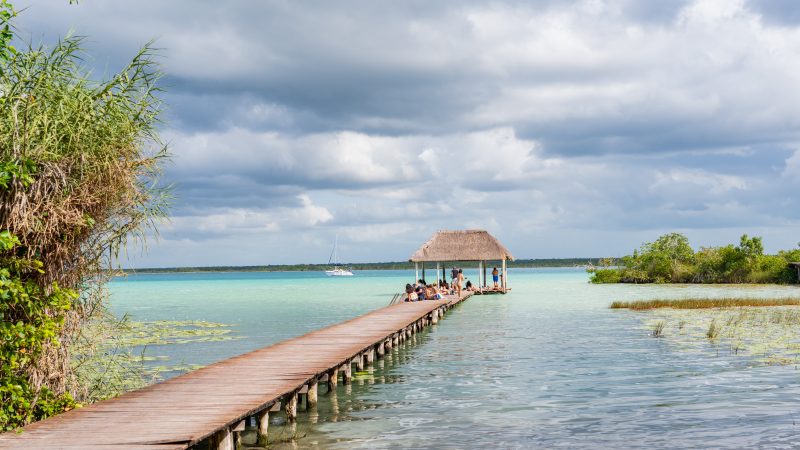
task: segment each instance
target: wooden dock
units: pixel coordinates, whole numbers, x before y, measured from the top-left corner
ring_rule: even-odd
[[[318,402],[318,384],[334,386],[341,380],[346,384],[351,381],[353,364],[362,369],[423,328],[436,323],[449,308],[473,295],[468,291],[460,298],[450,296],[442,300],[395,304],[347,321],[210,365],[206,367],[130,393],[68,412],[27,426],[19,433],[12,432],[0,434],[0,449],[185,449],[208,439],[211,449],[233,449],[247,418],[256,417],[259,439],[265,439],[271,411],[285,410],[288,420],[293,420],[297,413],[298,395],[305,394],[307,404],[312,405]]]

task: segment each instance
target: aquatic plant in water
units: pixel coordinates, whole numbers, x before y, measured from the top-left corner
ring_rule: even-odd
[[[746,359],[748,364],[758,364],[779,365],[800,364],[800,306],[775,306],[766,307],[707,308],[699,309],[656,309],[642,311],[643,325],[654,337],[660,328],[658,336],[664,339],[678,351],[704,353],[712,357],[727,355]],[[720,350],[728,350],[721,355]]]
[[[230,325],[220,323],[201,321],[149,321],[143,322],[131,321],[127,316],[119,320],[107,316],[100,320],[94,320],[84,328],[81,339],[74,344],[73,359],[73,369],[76,375],[81,378],[86,386],[86,391],[83,396],[87,401],[92,402],[116,396],[128,391],[139,389],[162,379],[164,374],[174,374],[187,372],[203,367],[195,364],[171,363],[167,356],[147,354],[153,346],[170,345],[180,345],[204,342],[226,341],[243,338],[234,335]],[[157,366],[153,362],[163,362]]]

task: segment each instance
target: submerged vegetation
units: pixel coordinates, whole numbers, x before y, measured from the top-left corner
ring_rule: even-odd
[[[800,364],[800,308],[792,306],[751,307],[745,306],[734,308],[680,309],[659,309],[642,311],[644,322],[643,328],[650,336],[662,338],[680,351],[705,353],[718,357],[726,355],[750,358],[745,360],[748,365],[781,365]]]
[[[98,401],[146,386],[162,379],[164,374],[176,374],[199,368],[199,365],[188,365],[180,361],[170,361],[168,357],[157,354],[159,345],[177,345],[226,341],[240,339],[227,324],[202,321],[159,321],[137,322],[124,317],[116,321],[112,319],[94,320],[85,326],[79,340],[73,343],[73,371],[82,382],[83,391],[81,397],[88,402]]]
[[[730,355],[751,356],[757,362],[769,364],[800,364],[800,298],[777,298],[769,299],[747,298],[686,298],[688,299],[635,301],[629,302],[613,302],[611,308],[639,311],[645,319],[644,327],[652,337],[664,338],[684,350],[699,351],[707,350],[709,344],[716,355],[727,347]]]
[[[36,47],[21,49],[12,48],[14,10],[6,0],[0,1],[0,204],[0,390],[0,432],[67,410],[87,400],[85,383],[72,368],[73,345],[81,341],[86,323],[104,316],[105,284],[120,252],[127,248],[130,238],[141,238],[165,212],[165,197],[156,183],[160,162],[167,154],[155,131],[160,107],[156,85],[159,76],[150,47],[145,47],[124,69],[104,81],[94,81],[85,65],[81,38],[67,37],[52,48]]]
[[[682,309],[699,309],[716,308],[749,307],[786,306],[791,305],[800,306],[800,298],[778,298],[772,299],[750,298],[687,298],[683,299],[661,299],[637,301],[614,301],[609,308],[616,309],[647,310],[663,308]]]
[[[684,235],[677,233],[671,233],[662,236],[652,243],[645,243],[631,255],[618,259],[605,259],[599,266],[588,269],[593,283],[772,283],[785,284],[798,282],[797,272],[789,266],[790,262],[800,261],[800,248],[780,252],[774,255],[765,254],[761,237],[741,236],[739,245],[730,245],[718,247],[702,247],[695,252]]]

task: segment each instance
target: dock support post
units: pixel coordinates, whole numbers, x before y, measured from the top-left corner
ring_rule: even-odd
[[[338,368],[335,368],[330,371],[328,381],[328,392],[335,392],[337,386],[338,380]]]
[[[352,375],[352,368],[351,361],[348,361],[343,367],[344,371],[343,376],[343,384],[348,385],[351,383]]]
[[[377,356],[378,358],[382,358],[384,356],[385,352],[383,341],[376,346],[376,350]]]
[[[213,435],[209,439],[209,448],[213,450],[234,450],[234,443],[233,436],[230,430],[226,427]]]
[[[269,408],[267,408],[257,413],[256,417],[257,421],[257,444],[260,446],[266,446],[268,442],[269,413]]]
[[[392,346],[398,346],[399,344],[399,333],[394,333],[392,337]]]
[[[368,366],[372,366],[374,362],[375,356],[375,350],[374,348],[370,348],[366,353],[366,362]]]
[[[386,353],[387,353],[391,350],[392,346],[392,342],[391,338],[389,338],[385,340],[384,345]]]
[[[296,421],[297,414],[297,410],[298,396],[297,392],[293,392],[287,396],[285,403],[285,410],[287,418],[287,421],[292,422]]]
[[[318,383],[316,379],[308,384],[308,389],[306,402],[307,404],[307,408],[316,408],[318,401]]]
[[[437,324],[438,322],[438,309],[434,310],[430,313],[431,321],[432,324]]]
[[[360,372],[364,371],[364,365],[365,355],[362,353],[357,356],[356,364],[356,368],[358,372]]]

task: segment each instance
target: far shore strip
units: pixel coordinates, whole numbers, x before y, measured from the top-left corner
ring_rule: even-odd
[[[783,306],[800,306],[800,298],[687,298],[683,299],[663,299],[632,301],[614,301],[609,308],[616,309],[647,310],[662,308],[683,309],[731,308],[740,307],[760,307]]]

